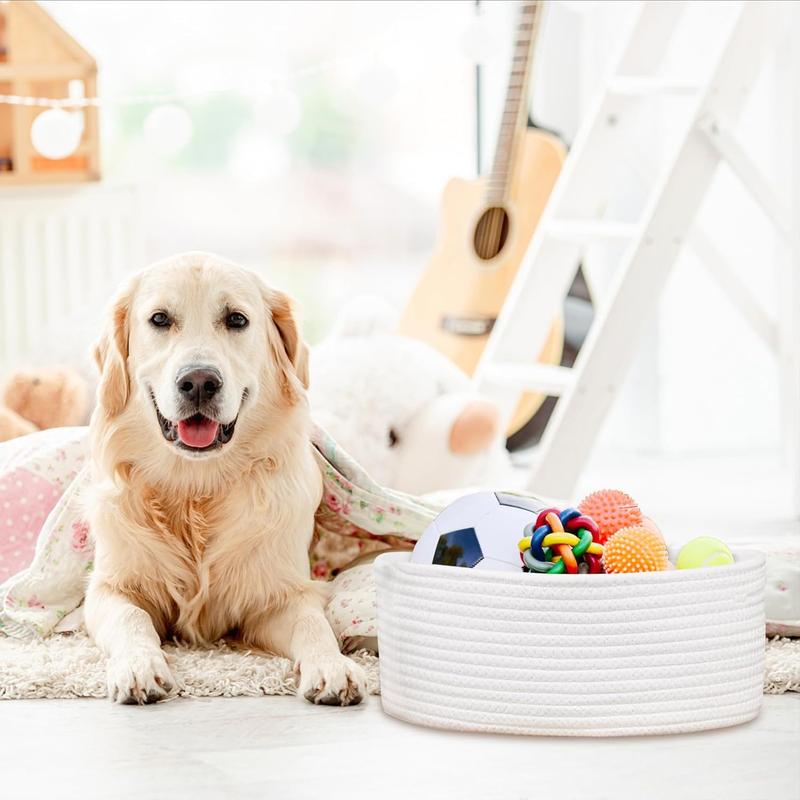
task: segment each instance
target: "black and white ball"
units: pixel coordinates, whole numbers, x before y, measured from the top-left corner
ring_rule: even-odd
[[[413,551],[411,561],[416,563],[463,567],[486,570],[521,571],[518,543],[523,536],[525,525],[535,520],[540,511],[547,506],[535,498],[500,492],[480,492],[461,497],[445,508],[422,534]]]

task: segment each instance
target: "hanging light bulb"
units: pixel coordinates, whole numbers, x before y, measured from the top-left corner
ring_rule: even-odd
[[[31,142],[34,148],[41,156],[53,160],[63,159],[73,154],[79,145],[83,131],[83,118],[81,112],[71,112],[58,108],[50,108],[37,115],[32,124],[30,134]]]
[[[159,154],[166,157],[174,156],[186,147],[192,137],[193,131],[193,125],[191,117],[185,109],[173,104],[166,104],[157,107],[150,111],[145,120],[143,129],[145,140],[150,148]]]

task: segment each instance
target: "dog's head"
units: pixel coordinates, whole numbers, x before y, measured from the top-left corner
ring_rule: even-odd
[[[101,373],[96,414],[102,422],[123,421],[129,435],[148,448],[164,448],[185,459],[209,459],[236,447],[238,438],[251,438],[270,423],[270,417],[299,402],[307,385],[307,350],[299,335],[287,296],[266,286],[256,275],[211,255],[191,252],[156,264],[134,277],[113,302],[107,329],[96,348],[95,357]]]

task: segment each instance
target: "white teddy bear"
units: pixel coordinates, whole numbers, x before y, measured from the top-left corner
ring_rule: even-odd
[[[328,338],[311,350],[309,400],[314,418],[380,484],[414,494],[475,486],[509,486],[513,478],[510,460],[499,424],[499,411],[493,403],[472,393],[469,378],[445,357],[425,343],[387,333],[391,318],[377,302],[361,302],[348,309]]]

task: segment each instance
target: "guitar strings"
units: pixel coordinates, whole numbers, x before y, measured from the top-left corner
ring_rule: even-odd
[[[503,205],[508,189],[516,141],[516,132],[528,83],[532,47],[539,20],[539,3],[529,2],[521,6],[512,66],[507,89],[506,104],[501,123],[492,170],[489,176],[486,200],[489,206],[479,221],[475,237],[475,248],[481,259],[491,259],[499,253],[504,242],[503,238],[507,217]],[[521,70],[514,67],[519,62],[525,62]]]

